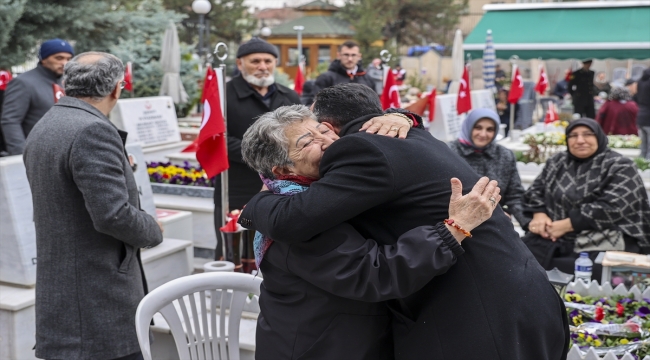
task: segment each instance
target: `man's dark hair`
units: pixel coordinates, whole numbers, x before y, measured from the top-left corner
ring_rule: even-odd
[[[372,89],[365,85],[353,83],[344,83],[325,88],[318,93],[315,99],[313,111],[320,122],[327,122],[338,128],[340,128],[351,121],[366,115],[375,114],[382,114],[382,107],[377,93]]]
[[[355,42],[351,40],[347,40],[349,41],[346,41],[338,47],[338,51],[340,52],[341,51],[343,47],[350,48],[359,47],[359,45]]]

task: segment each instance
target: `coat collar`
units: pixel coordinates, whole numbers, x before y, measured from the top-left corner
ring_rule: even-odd
[[[240,74],[231,80],[232,83],[238,98],[241,99],[252,96],[256,96],[260,94],[250,86],[249,86],[245,79]],[[283,94],[287,94],[288,93],[287,89],[283,87],[276,83],[275,82],[276,91]]]
[[[481,155],[482,154],[488,155],[490,157],[495,158],[498,156],[497,151],[497,145],[494,141],[483,149],[479,151],[477,151],[473,148],[469,146],[463,145],[460,141],[458,147],[463,156],[469,156],[473,154]]]
[[[381,113],[377,113],[375,114],[371,114],[355,119],[344,125],[342,127],[339,133],[340,137],[350,134],[357,133],[363,124],[367,121],[375,117],[383,115]]]
[[[37,72],[46,78],[58,83],[61,78],[62,77],[58,75],[50,70],[46,68],[40,63],[38,63],[36,68],[35,68]]]
[[[113,126],[118,132],[124,144],[126,143],[126,139],[128,135],[128,132],[120,130],[110,121],[108,117],[103,114],[103,113],[93,106],[86,102],[77,98],[68,96],[64,96],[53,106],[72,108],[82,110],[87,112],[107,122]]]

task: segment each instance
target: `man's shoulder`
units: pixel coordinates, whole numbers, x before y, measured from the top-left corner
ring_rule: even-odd
[[[297,93],[293,90],[286,86],[279,84],[280,83],[275,83],[279,93],[286,97],[290,98],[291,100],[297,104],[300,104],[300,99]]]

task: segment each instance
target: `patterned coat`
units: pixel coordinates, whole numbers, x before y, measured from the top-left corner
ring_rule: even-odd
[[[575,251],[610,250],[620,244],[608,244],[605,240],[614,240],[614,236],[596,237],[592,236],[597,232],[620,231],[622,235],[635,239],[641,247],[650,245],[650,203],[642,180],[635,166],[631,160],[607,148],[605,151],[584,162],[580,162],[569,159],[567,151],[557,154],[547,161],[542,173],[537,177],[531,187],[525,192],[523,202],[524,210],[530,212],[545,212],[553,221],[569,218],[575,231],[565,234],[562,239],[572,241],[578,238],[595,240],[591,243],[577,243]]]

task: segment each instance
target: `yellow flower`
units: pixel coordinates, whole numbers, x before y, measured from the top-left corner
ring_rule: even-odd
[[[591,342],[593,339],[591,335],[588,335],[586,339],[587,342]]]
[[[584,338],[584,336],[585,338],[584,333],[580,333],[577,335],[581,338]]]
[[[594,344],[596,347],[600,347],[602,344],[603,343],[599,340],[596,340],[595,339]]]
[[[619,342],[624,345],[629,343],[629,340],[625,339],[621,339]]]

